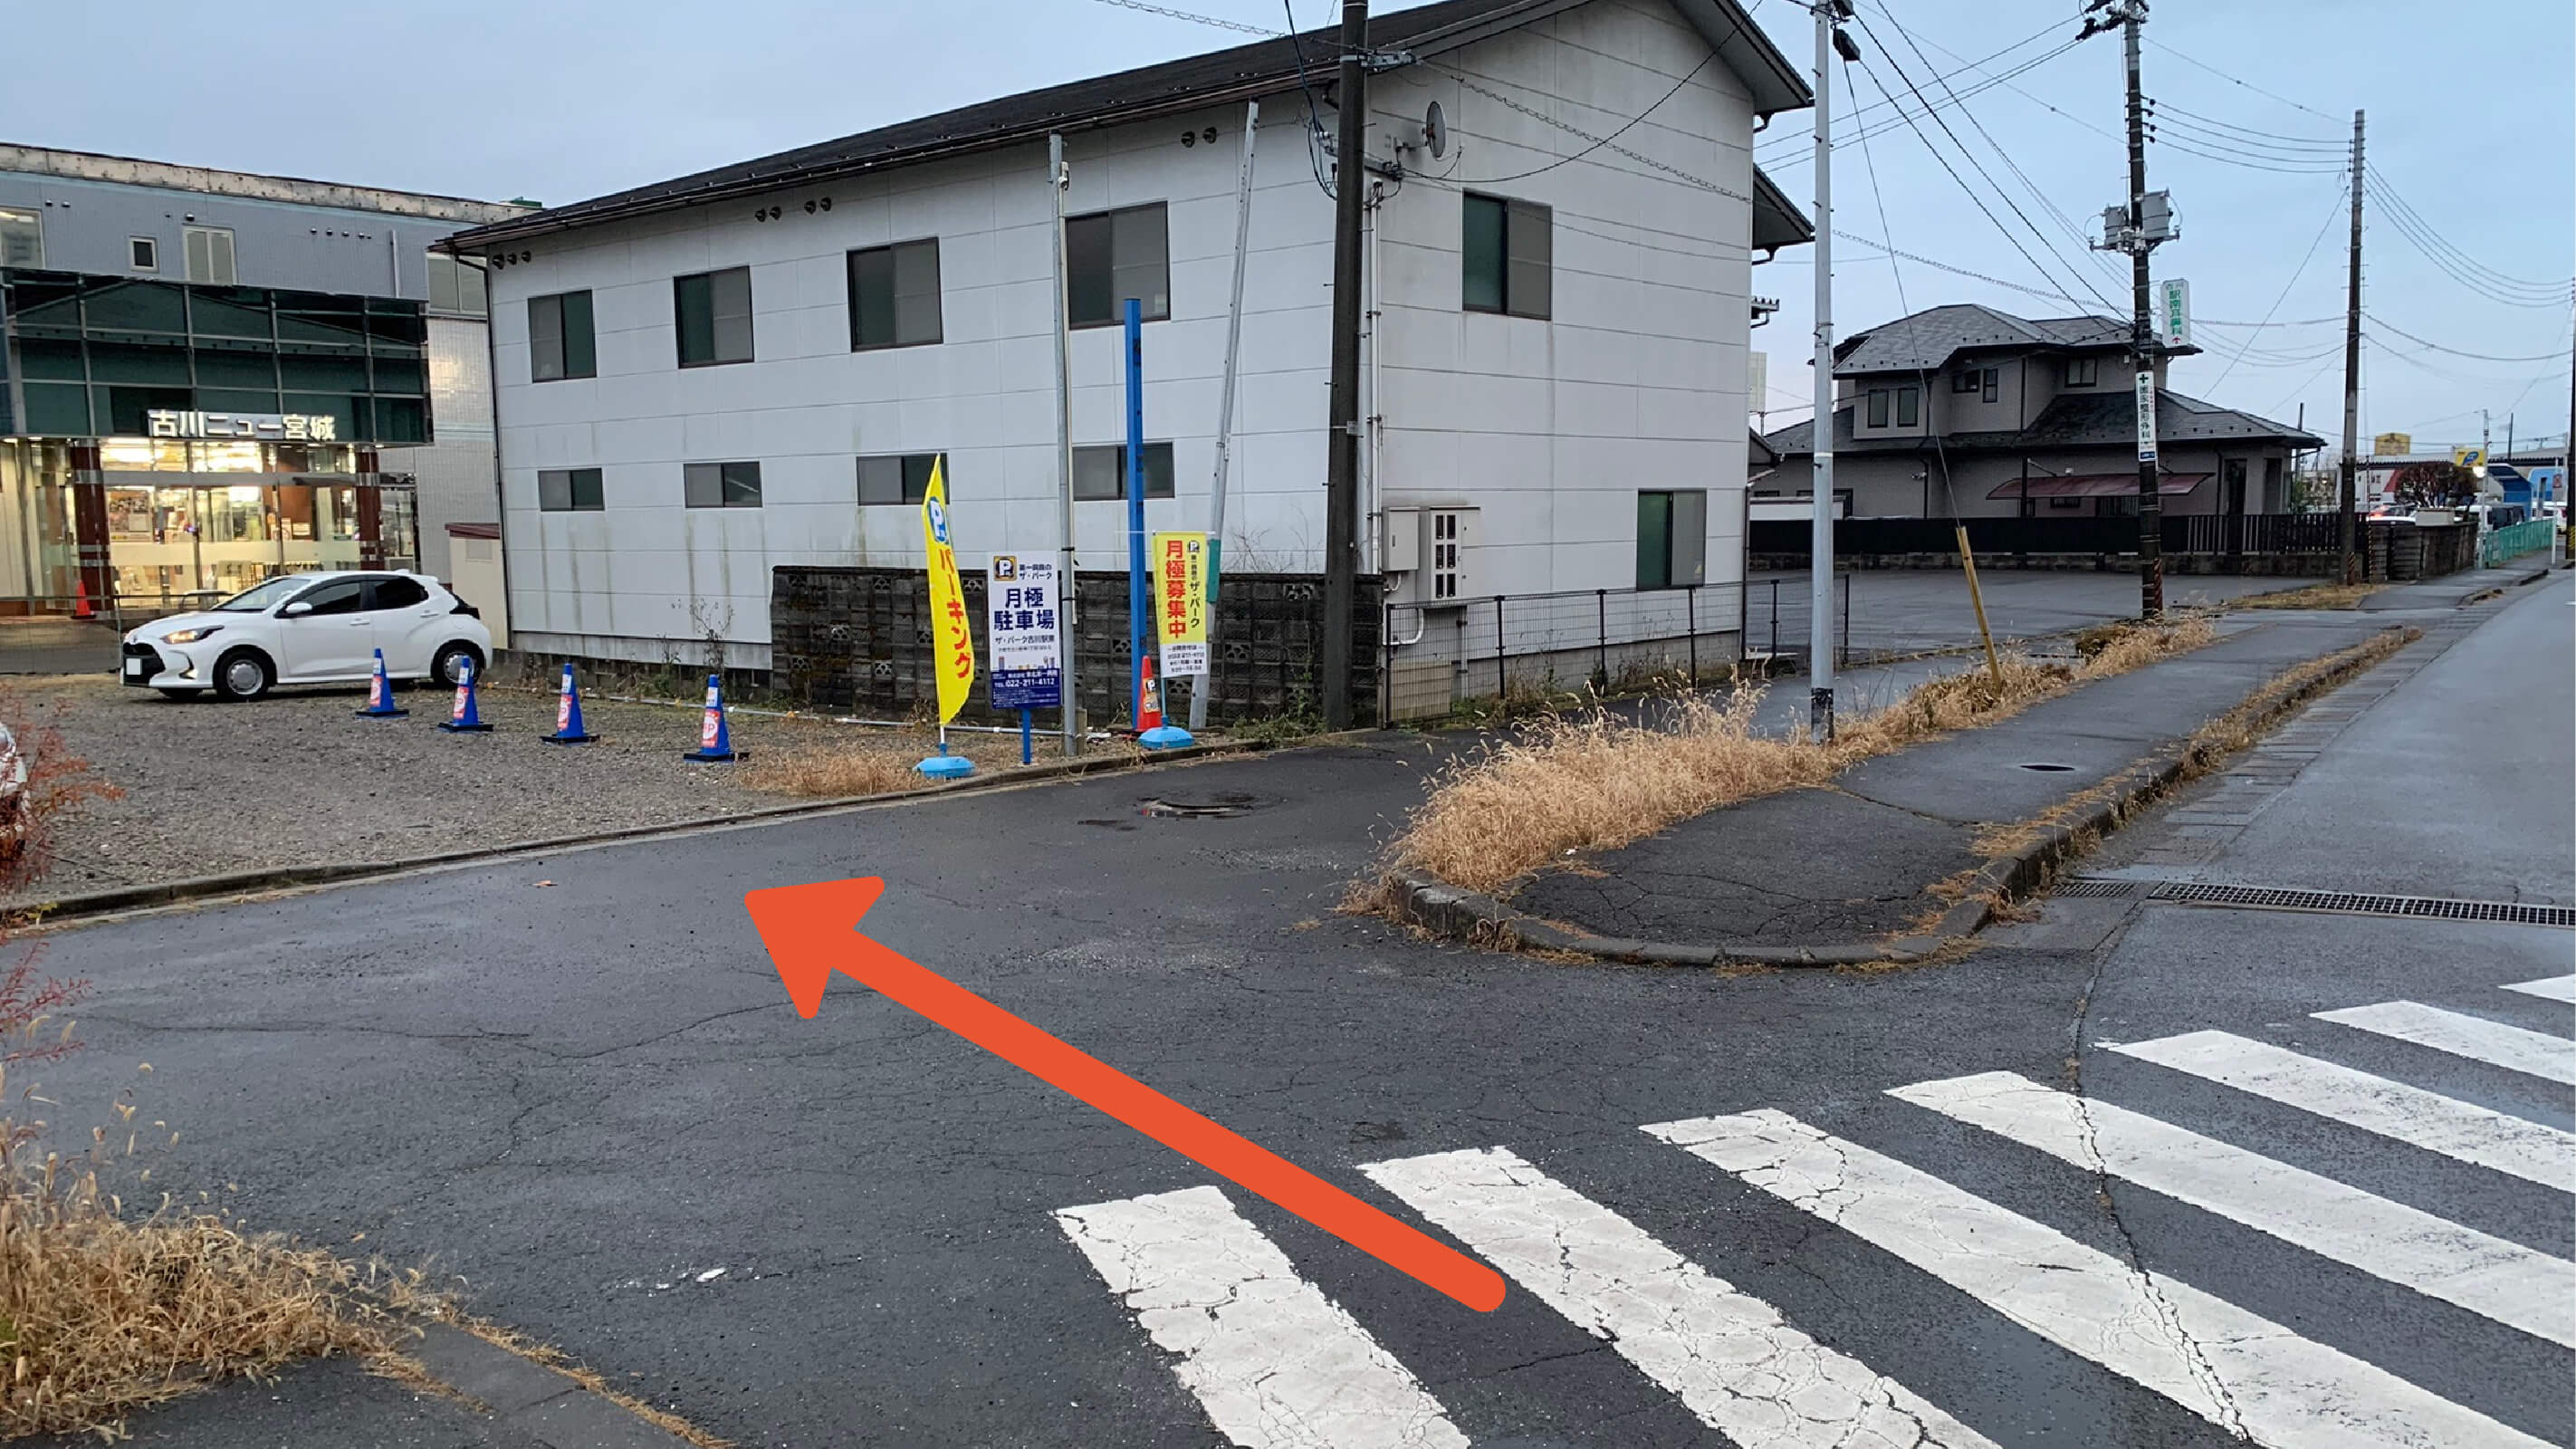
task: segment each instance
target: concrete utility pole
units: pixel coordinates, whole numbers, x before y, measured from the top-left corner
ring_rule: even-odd
[[[2344,376],[2344,405],[2340,477],[2338,499],[2339,518],[2338,529],[2344,584],[2361,583],[2363,568],[2357,545],[2357,501],[2359,458],[2359,384],[2361,340],[2362,256],[2364,190],[2364,111],[2355,110],[2350,168],[2350,228]]]
[[[1856,46],[1836,25],[1852,13],[1848,0],[1819,0],[1812,8],[1815,21],[1814,120],[1814,243],[1815,325],[1811,489],[1811,610],[1808,666],[1811,688],[1810,738],[1820,741],[1832,740],[1835,729],[1835,669],[1832,593],[1835,552],[1833,472],[1835,393],[1833,352],[1830,183],[1831,141],[1830,97],[1832,60],[1837,50],[1856,55]]]
[[[1063,750],[1067,759],[1079,754],[1081,730],[1076,673],[1076,532],[1071,457],[1069,350],[1069,313],[1065,240],[1065,194],[1070,182],[1061,134],[1048,136],[1048,171],[1055,218],[1053,237],[1054,295],[1054,354],[1056,377],[1056,445],[1060,507],[1060,550],[1057,585],[1062,733]]]
[[[1225,363],[1217,423],[1215,457],[1208,518],[1207,617],[1211,654],[1218,630],[1226,499],[1229,477],[1232,426],[1235,413],[1259,108],[1257,100],[1247,103],[1238,196],[1237,232],[1231,287]],[[1196,677],[1190,694],[1189,729],[1194,732],[1204,731],[1216,660],[1211,656],[1208,672]]]
[[[1353,725],[1352,675],[1357,573],[1357,475],[1360,432],[1359,363],[1362,269],[1362,210],[1366,187],[1367,0],[1343,0],[1336,106],[1334,273],[1332,299],[1325,553],[1324,634],[1320,702],[1327,729],[1341,731]]]
[[[2159,467],[2155,427],[2155,362],[2159,348],[2152,315],[2151,252],[2154,244],[2147,227],[2145,112],[2141,78],[2141,33],[2147,9],[2145,0],[2127,0],[2121,18],[2124,28],[2133,299],[2133,348],[2139,453],[2139,550],[2142,619],[2155,620],[2163,613],[2163,564]]]

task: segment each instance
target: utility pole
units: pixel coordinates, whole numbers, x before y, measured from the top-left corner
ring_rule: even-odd
[[[1069,349],[1069,315],[1064,221],[1069,174],[1061,134],[1050,134],[1048,141],[1048,172],[1055,219],[1053,234],[1053,335],[1056,391],[1056,459],[1060,508],[1060,551],[1056,585],[1058,622],[1062,744],[1067,759],[1079,754],[1081,731],[1077,680],[1076,579],[1076,532],[1071,460]]]
[[[1209,508],[1206,598],[1210,644],[1214,644],[1221,613],[1222,541],[1239,368],[1240,341],[1247,267],[1255,150],[1259,111],[1258,100],[1247,103],[1239,185],[1237,225],[1224,372],[1218,413],[1214,467]],[[1205,728],[1215,660],[1210,658],[1208,671],[1194,679],[1188,725],[1193,734]]]
[[[2362,582],[2363,566],[2357,547],[2357,478],[2359,466],[2359,389],[2361,339],[2362,255],[2364,190],[2364,111],[2355,110],[2350,171],[2350,224],[2347,315],[2344,367],[2344,405],[2341,467],[2338,500],[2339,515],[2338,533],[2343,561],[2342,578],[2347,585]]]
[[[1833,470],[1835,398],[1832,309],[1830,169],[1831,159],[1831,66],[1835,53],[1857,58],[1857,46],[1836,23],[1853,14],[1849,0],[1818,0],[1812,8],[1815,21],[1814,122],[1814,247],[1815,323],[1811,487],[1811,591],[1808,666],[1811,689],[1810,739],[1829,742],[1835,735],[1835,671],[1832,593],[1835,556]]]
[[[2142,619],[2153,621],[2163,613],[2163,571],[2160,485],[2156,425],[2155,361],[2158,349],[2152,314],[2150,257],[2154,241],[2148,234],[2146,207],[2145,105],[2142,92],[2140,50],[2147,0],[2126,0],[2123,12],[2127,108],[2127,131],[2133,283],[2133,348],[2139,458],[2139,546]]]
[[[1327,730],[1344,730],[1354,723],[1351,688],[1357,579],[1357,473],[1361,420],[1359,416],[1359,331],[1361,323],[1362,210],[1366,189],[1367,0],[1342,0],[1334,183],[1335,215],[1325,536],[1325,582],[1321,706]]]

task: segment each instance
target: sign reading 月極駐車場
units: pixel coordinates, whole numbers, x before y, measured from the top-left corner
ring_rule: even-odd
[[[998,710],[1061,708],[1061,620],[1056,561],[995,554],[987,571],[988,642],[992,707]]]

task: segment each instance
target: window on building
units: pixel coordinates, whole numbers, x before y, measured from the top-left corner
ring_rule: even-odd
[[[41,268],[44,264],[41,219],[37,211],[0,207],[0,267]]]
[[[1640,590],[1693,586],[1704,581],[1706,537],[1706,494],[1704,490],[1656,490],[1637,493],[1636,585]]]
[[[600,511],[604,509],[603,472],[598,468],[542,470],[538,473],[539,508],[544,511]]]
[[[2051,510],[2076,510],[2081,508],[2086,500],[2080,497],[2070,496],[2051,496],[2047,501]]]
[[[1866,394],[1867,427],[1880,428],[1890,425],[1890,393],[1884,389],[1872,389]]]
[[[847,253],[851,349],[856,350],[937,343],[943,340],[938,243],[934,238]]]
[[[1170,311],[1166,204],[1157,203],[1066,219],[1065,228],[1069,320],[1074,327],[1122,324],[1125,298],[1138,298],[1144,320],[1168,319]]]
[[[234,232],[229,228],[190,226],[183,229],[186,277],[189,282],[227,286],[236,284]]]
[[[528,305],[528,323],[532,382],[596,376],[596,349],[591,292],[586,290],[530,298]]]
[[[1984,402],[1994,402],[1999,394],[1999,369],[1992,367],[1958,369],[1953,376],[1953,394],[1979,394]]]
[[[1895,406],[1896,425],[1900,427],[1918,426],[1920,419],[1920,388],[1913,386],[1906,386],[1896,389]]]
[[[679,365],[685,368],[751,361],[754,357],[751,284],[747,266],[674,279]]]
[[[2098,381],[2098,359],[2090,357],[2074,357],[2066,360],[2064,372],[2064,385],[2069,388],[2087,388],[2096,386]]]
[[[137,236],[129,238],[129,265],[132,270],[144,272],[154,272],[158,271],[157,240],[151,237]]]
[[[1117,500],[1125,498],[1126,447],[1122,444],[1075,448],[1073,452],[1074,495],[1078,501]],[[1145,444],[1142,466],[1147,499],[1175,497],[1173,445],[1166,441]]]
[[[479,317],[488,315],[486,276],[480,262],[431,252],[427,256],[428,306],[431,311]]]
[[[1530,202],[1470,194],[1462,197],[1462,308],[1545,320],[1552,315],[1552,213],[1548,207]]]
[[[919,504],[925,498],[933,469],[945,455],[925,454],[860,457],[857,461],[857,498],[861,505],[890,505]]]
[[[755,461],[714,463],[688,463],[684,469],[684,504],[691,508],[756,508],[761,506],[761,476],[759,463]]]

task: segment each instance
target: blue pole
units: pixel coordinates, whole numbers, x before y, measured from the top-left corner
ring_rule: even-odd
[[[1141,364],[1141,304],[1138,298],[1125,299],[1124,313],[1126,410],[1125,481],[1128,515],[1131,680],[1129,698],[1131,723],[1142,724],[1137,715],[1146,658],[1149,593],[1146,568],[1145,491],[1143,462],[1144,440]]]
[[[1032,711],[1023,707],[1019,712],[1023,761],[1024,766],[1033,762]]]

